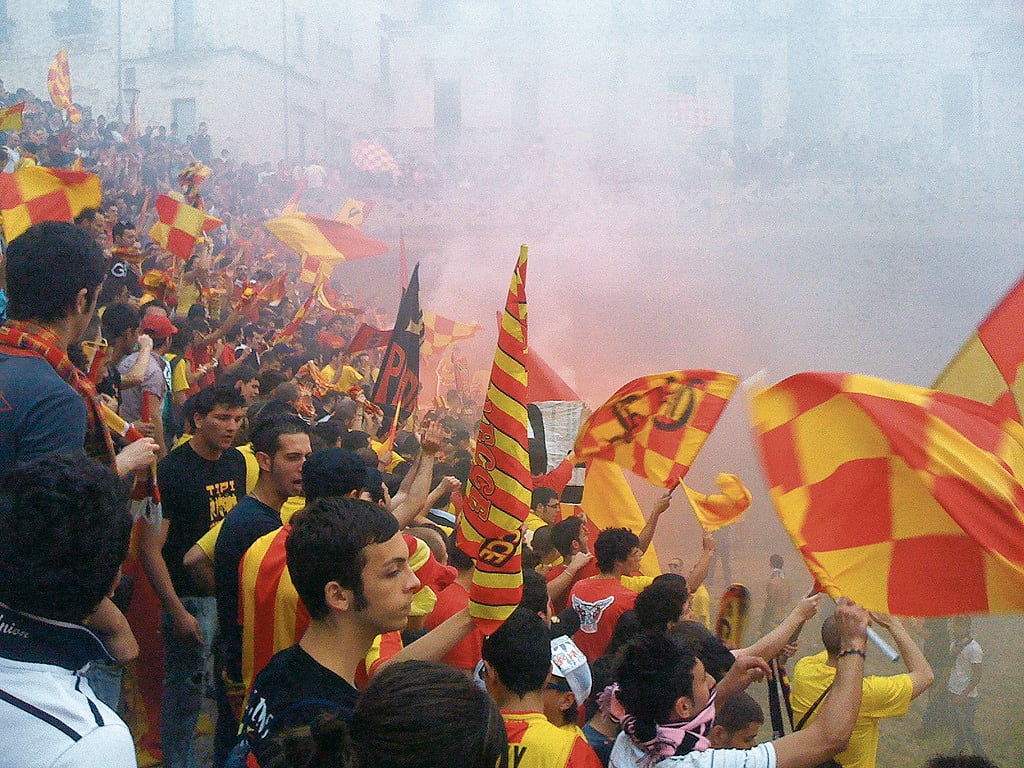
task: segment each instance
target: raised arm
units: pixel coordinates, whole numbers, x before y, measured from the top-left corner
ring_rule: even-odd
[[[669,507],[672,497],[672,491],[666,491],[663,495],[658,498],[650,515],[643,529],[639,535],[639,545],[640,549],[646,552],[652,542],[660,517]]]
[[[421,437],[420,450],[413,467],[407,475],[393,501],[392,512],[403,528],[409,525],[421,512],[431,489],[435,456],[440,449],[444,438],[444,429],[437,421],[427,426]]]
[[[821,594],[813,594],[802,599],[781,624],[747,648],[740,649],[734,652],[737,657],[748,655],[758,656],[769,661],[779,654],[802,625],[816,614]]]
[[[934,681],[934,673],[923,652],[897,617],[881,614],[871,613],[872,619],[880,625],[888,629],[894,640],[906,666],[912,682],[913,688],[911,699],[915,698],[929,688]]]
[[[864,667],[867,639],[866,632],[869,621],[869,613],[844,597],[837,601],[836,616],[840,633],[841,649],[836,665],[836,674],[831,689],[820,704],[817,716],[807,727],[772,742],[776,752],[777,768],[812,768],[830,759],[847,748],[861,704]]]
[[[717,549],[717,543],[711,533],[704,531],[702,538],[702,552],[700,557],[686,576],[687,586],[692,593],[701,585],[706,577],[715,553]]]

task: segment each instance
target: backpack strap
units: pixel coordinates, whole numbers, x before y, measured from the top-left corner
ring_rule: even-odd
[[[807,721],[815,711],[829,692],[832,686],[832,683],[830,683],[800,720],[795,727],[795,731],[801,730]]]

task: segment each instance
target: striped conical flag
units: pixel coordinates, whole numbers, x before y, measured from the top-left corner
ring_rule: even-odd
[[[508,617],[518,604],[522,593],[521,552],[521,526],[530,511],[532,480],[529,467],[526,397],[527,383],[527,307],[525,287],[528,248],[524,244],[521,248],[501,319],[496,350],[465,501],[458,531],[458,546],[476,562],[470,594],[470,613],[484,634],[491,634]]]

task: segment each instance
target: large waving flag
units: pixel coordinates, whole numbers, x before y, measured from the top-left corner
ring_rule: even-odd
[[[23,114],[26,102],[22,102],[6,108],[0,109],[0,131],[19,131],[23,129]]]
[[[71,80],[67,48],[63,48],[57,53],[50,66],[48,73],[48,91],[53,106],[59,110],[66,110],[71,121],[77,124],[81,119],[81,115],[78,109],[73,105]]]
[[[155,201],[154,206],[158,214],[158,220],[152,227],[149,234],[153,241],[182,260],[186,260],[191,256],[195,243],[201,236],[222,226],[223,222],[219,219],[208,215],[202,210],[167,195],[159,195]]]
[[[348,223],[300,212],[292,212],[264,222],[263,226],[285,245],[303,257],[303,271],[314,272],[309,281],[315,281],[317,274],[329,277],[334,268],[340,263],[387,253],[389,247],[383,242],[366,236],[360,230]],[[314,262],[308,259],[316,259],[314,270]]]
[[[381,406],[392,406],[398,408],[406,415],[414,411],[421,386],[419,375],[420,367],[420,348],[423,332],[422,313],[420,309],[418,268],[417,264],[400,303],[396,319],[370,400]]]
[[[485,636],[496,630],[518,605],[522,592],[521,527],[529,512],[533,484],[529,468],[526,421],[527,364],[527,306],[525,286],[528,248],[524,245],[521,250],[507,296],[472,466],[458,530],[458,547],[476,561],[470,593],[470,613]]]
[[[420,354],[425,357],[436,354],[453,344],[472,337],[483,328],[479,323],[464,323],[441,316],[424,309],[423,313],[424,331],[424,339]]]
[[[935,389],[993,405],[999,413],[1020,423],[1024,423],[1022,416],[1024,401],[1024,376],[1020,375],[1024,360],[1024,334],[1020,332],[1021,320],[1024,315],[1024,279],[1017,283],[994,309],[951,361],[933,385]]]
[[[88,172],[55,169],[39,166],[26,166],[10,174],[0,174],[0,208],[5,236],[8,243],[34,224],[45,221],[58,221],[71,222],[84,208],[98,208],[102,201],[102,191],[99,177]]]
[[[581,429],[574,449],[578,460],[601,458],[611,460],[658,486],[672,488],[685,476],[739,382],[735,375],[709,370],[681,370],[641,377],[623,386],[603,405],[594,412]]]
[[[753,396],[752,409],[763,462],[777,512],[812,573],[833,596],[843,594],[872,610],[912,617],[1022,611],[1024,605],[1024,427],[983,403],[940,392],[852,374],[802,373]]]

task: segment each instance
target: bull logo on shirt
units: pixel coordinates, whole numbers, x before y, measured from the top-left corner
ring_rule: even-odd
[[[606,609],[614,603],[615,597],[611,596],[592,602],[583,601],[578,596],[572,595],[572,605],[580,620],[580,631],[590,634],[596,633],[602,616]]]

